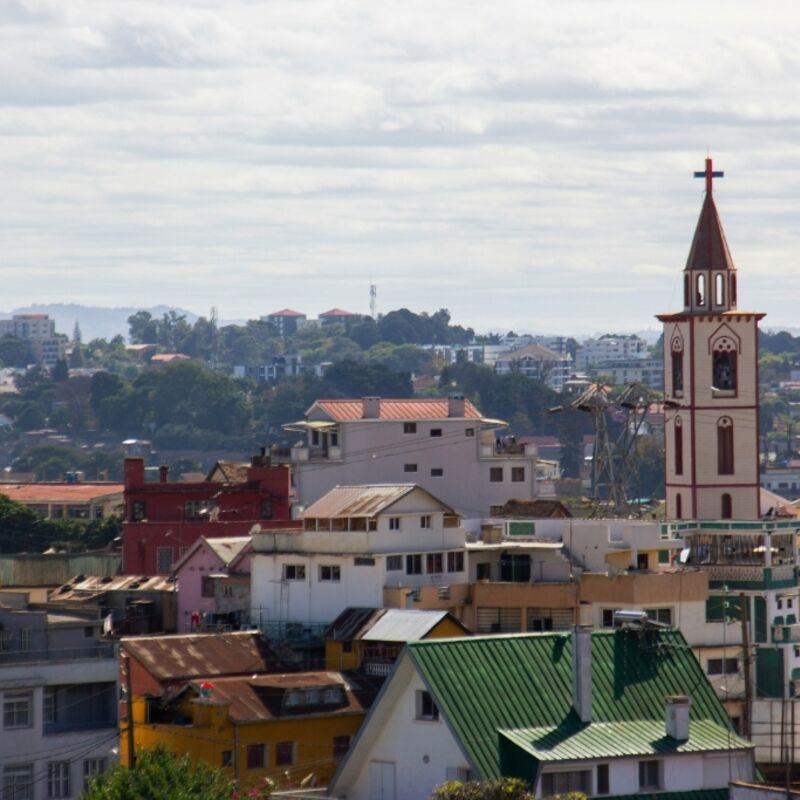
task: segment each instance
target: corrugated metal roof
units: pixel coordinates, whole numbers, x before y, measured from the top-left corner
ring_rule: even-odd
[[[224,675],[241,675],[268,671],[272,657],[266,641],[256,632],[236,632],[238,633],[145,636],[122,639],[122,647],[135,658],[159,681],[186,679]]]
[[[0,484],[0,493],[5,495],[14,501],[23,503],[48,502],[69,504],[88,502],[95,499],[106,499],[117,494],[121,498],[124,491],[124,484],[72,483],[35,483],[33,484]]]
[[[113,577],[95,576],[86,577],[81,580],[72,579],[50,593],[49,598],[51,602],[72,601],[83,601],[92,599],[103,593],[111,591],[140,591],[144,592],[157,591],[176,592],[176,583],[164,575],[148,576],[118,575]]]
[[[416,488],[415,484],[377,484],[375,485],[347,486],[336,486],[306,509],[302,514],[302,518],[370,517],[393,504]]]
[[[381,398],[379,420],[406,420],[410,421],[427,420],[441,420],[452,419],[448,414],[448,398],[391,399]],[[354,421],[363,419],[363,401],[359,399],[325,399],[316,401],[312,408],[319,408],[336,421]],[[464,418],[480,419],[481,414],[469,400],[465,400]]]
[[[374,620],[360,636],[361,640],[370,641],[395,642],[410,642],[422,639],[438,624],[448,615],[448,611],[391,609],[386,609],[384,614]]]
[[[572,650],[570,634],[535,634],[418,641],[408,644],[409,652],[479,773],[485,779],[501,777],[497,730],[533,727],[556,727],[572,714]],[[708,720],[726,728],[731,725],[721,704],[682,635],[678,631],[658,629],[644,633],[623,630],[592,633],[593,721],[604,722],[663,719],[665,697],[683,694],[692,696],[691,721]]]
[[[754,746],[731,731],[729,727],[707,720],[691,721],[688,740],[680,741],[665,735],[665,724],[663,720],[639,720],[618,722],[582,724],[572,715],[561,725],[553,727],[510,730],[501,730],[501,735],[539,761],[577,760],[714,751],[737,749],[748,749]]]
[[[374,619],[383,614],[384,610],[370,607],[348,607],[329,625],[324,634],[324,638],[339,641],[351,641],[357,639],[364,628]]]

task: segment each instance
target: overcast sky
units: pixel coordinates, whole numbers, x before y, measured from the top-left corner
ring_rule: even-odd
[[[585,332],[656,327],[653,314],[680,306],[680,278],[701,203],[703,183],[692,178],[709,150],[725,176],[714,191],[740,276],[740,306],[768,312],[767,325],[800,325],[796,310],[800,287],[800,14],[796,2],[485,1],[459,0],[284,0],[278,3],[235,0],[0,0],[0,310],[42,301],[131,306],[172,303],[206,315],[214,304],[223,318],[254,317],[288,305],[314,315],[333,306],[366,313],[370,281],[378,285],[378,310],[450,308],[455,321],[483,329]]]

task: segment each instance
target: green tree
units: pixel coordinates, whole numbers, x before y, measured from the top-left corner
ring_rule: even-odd
[[[177,757],[162,748],[143,752],[138,755],[136,766],[131,769],[118,765],[96,778],[82,797],[83,800],[233,800],[241,796],[233,781],[222,772],[200,761],[192,760],[188,755]],[[270,794],[270,787],[265,784],[263,788],[246,792],[248,798],[267,798]]]
[[[85,363],[82,348],[80,343],[75,343],[70,354],[69,363],[70,368],[79,368],[83,367]]]
[[[157,321],[153,320],[152,316],[149,312],[142,310],[132,315],[128,318],[129,330],[129,336],[132,343],[143,344],[157,344],[159,334]]]
[[[437,787],[431,796],[430,800],[534,800],[535,796],[526,783],[516,778],[502,778],[486,782],[478,781],[461,782],[457,781],[450,781]],[[572,800],[583,796],[575,793],[567,796]]]
[[[12,367],[23,368],[30,364],[34,363],[35,359],[28,343],[10,335],[5,335],[0,340],[0,363],[7,367]]]

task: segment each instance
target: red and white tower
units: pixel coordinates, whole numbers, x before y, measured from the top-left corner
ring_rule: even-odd
[[[724,174],[713,171],[710,157],[704,171],[694,175],[706,178],[705,196],[684,272],[684,307],[682,312],[657,315],[664,326],[666,485],[667,519],[726,519],[757,520],[760,515],[759,490],[758,381],[758,322],[765,314],[737,310],[736,271],[713,197],[713,179]]]

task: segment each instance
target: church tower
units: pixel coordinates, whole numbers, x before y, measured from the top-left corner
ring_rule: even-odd
[[[760,517],[759,487],[758,380],[758,324],[765,314],[737,310],[736,271],[713,197],[713,179],[724,174],[713,171],[711,159],[706,159],[706,170],[694,175],[706,179],[705,195],[683,276],[683,311],[658,315],[664,331],[666,488],[667,519],[723,519],[756,520]]]

